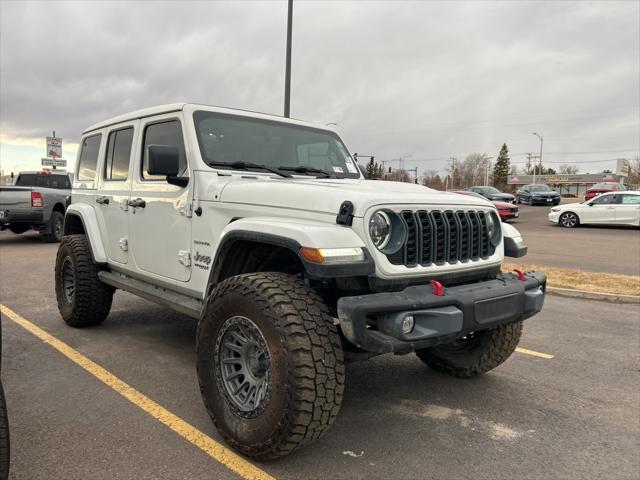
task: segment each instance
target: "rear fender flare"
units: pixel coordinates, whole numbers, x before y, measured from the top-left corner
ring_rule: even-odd
[[[70,217],[74,216],[79,218],[83,225],[85,234],[88,240],[91,250],[92,258],[96,264],[107,264],[107,258],[106,252],[99,228],[96,213],[93,207],[89,205],[76,203],[69,205],[65,214],[64,231],[65,235],[69,234]]]

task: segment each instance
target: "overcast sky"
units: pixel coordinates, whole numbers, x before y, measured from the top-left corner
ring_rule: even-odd
[[[577,162],[582,173],[616,167],[614,159],[640,155],[640,1],[567,2],[547,1],[388,2],[294,0],[291,116],[322,123],[335,122],[349,149],[384,161],[411,154],[404,166],[444,171],[447,159],[479,152],[495,156],[506,141],[515,163],[524,162],[526,152],[537,153],[540,144],[534,130],[544,136],[543,162],[548,166]],[[120,113],[157,104],[188,101],[282,114],[286,29],[286,1],[247,2],[187,1],[34,2],[0,1],[0,162],[4,170],[36,168],[45,152],[44,137],[54,129],[64,140],[63,155],[73,163],[81,131],[88,125]]]

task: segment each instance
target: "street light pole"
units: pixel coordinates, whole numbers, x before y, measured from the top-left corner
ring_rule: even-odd
[[[537,136],[540,140],[540,151],[539,160],[540,170],[542,167],[542,162],[543,142],[543,137],[537,133],[533,131],[533,135]],[[534,164],[534,175],[533,182],[535,185],[536,181],[536,174],[535,161]]]
[[[412,154],[408,154],[410,155],[405,155],[398,158],[399,164],[399,168],[400,170],[404,170],[404,159],[412,157]]]
[[[291,54],[292,32],[292,22],[293,0],[288,0],[288,9],[287,32],[286,57],[285,87],[284,110],[284,117],[289,118],[290,116],[290,100],[291,66]]]

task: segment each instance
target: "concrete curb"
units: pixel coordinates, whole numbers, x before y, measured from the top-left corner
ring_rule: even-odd
[[[613,303],[634,304],[640,304],[640,296],[626,295],[587,291],[548,286],[546,290],[547,294],[566,297],[575,298],[587,299],[601,301],[605,301]]]

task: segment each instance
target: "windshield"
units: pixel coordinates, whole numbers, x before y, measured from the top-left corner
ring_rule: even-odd
[[[480,189],[484,192],[482,193],[493,194],[497,194],[501,193],[499,190],[493,187],[483,187]]]
[[[532,192],[548,192],[553,191],[549,186],[545,185],[530,185],[529,190]]]
[[[233,168],[232,164],[240,162],[251,163],[285,171],[294,174],[305,174],[317,176],[312,170],[318,170],[336,178],[360,178],[360,171],[338,136],[330,131],[280,122],[197,110],[194,114],[195,128],[202,158],[207,163],[216,168]],[[219,163],[228,165],[213,165]]]

